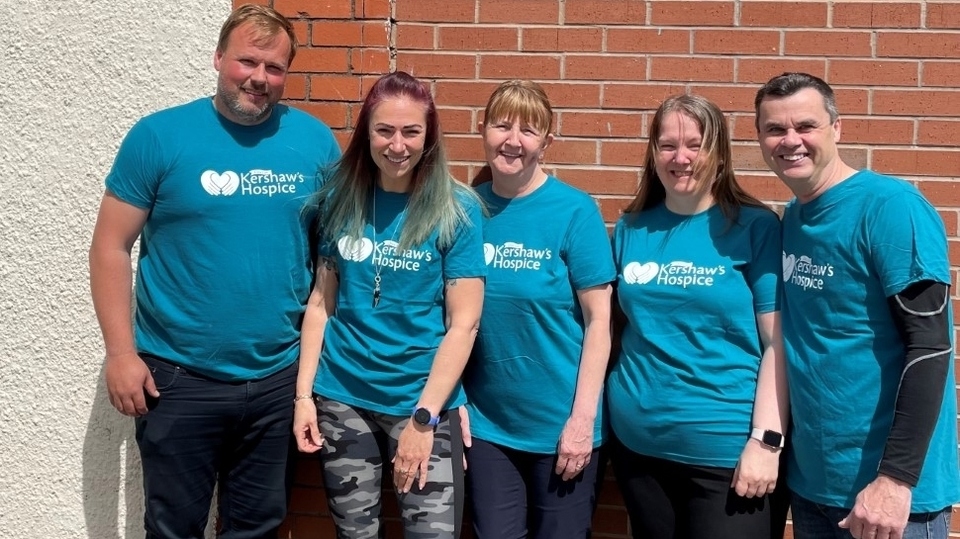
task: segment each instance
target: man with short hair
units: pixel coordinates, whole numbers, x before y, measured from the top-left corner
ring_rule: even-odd
[[[90,250],[91,291],[106,348],[105,379],[111,402],[122,414],[136,417],[136,436],[142,458],[147,539],[202,539],[215,484],[219,481],[219,537],[225,539],[274,538],[287,509],[286,475],[299,347],[299,328],[312,277],[308,232],[312,216],[303,208],[320,183],[320,171],[340,155],[330,128],[304,113],[278,103],[297,44],[293,28],[283,16],[267,6],[244,5],[232,12],[222,28],[213,63],[219,75],[215,95],[145,116],[126,135],[107,180]],[[136,324],[130,319],[131,247],[141,237],[136,294]]]
[[[783,327],[793,421],[787,482],[793,493],[792,511],[795,538],[947,538],[951,504],[960,501],[950,302],[950,276],[945,229],[937,213],[914,186],[902,180],[847,166],[838,153],[841,125],[832,89],[822,79],[803,73],[787,73],[769,80],[756,94],[756,125],[762,154],[768,166],[797,196],[787,205],[783,218]]]

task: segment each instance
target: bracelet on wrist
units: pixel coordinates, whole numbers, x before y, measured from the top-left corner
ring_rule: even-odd
[[[293,398],[294,402],[295,403],[301,400],[312,400],[314,395],[310,394],[296,394],[294,400]]]

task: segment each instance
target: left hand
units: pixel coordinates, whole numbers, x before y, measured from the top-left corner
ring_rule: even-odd
[[[855,505],[849,514],[838,524],[840,528],[847,529],[855,539],[901,539],[909,517],[912,494],[910,486],[903,482],[884,475],[879,475],[876,479],[870,483],[857,495]]]
[[[750,438],[745,445],[733,475],[731,486],[739,496],[747,498],[760,497],[774,492],[778,476],[779,466],[780,450],[774,450],[765,446],[759,441]]]
[[[426,486],[428,469],[434,443],[434,431],[432,427],[418,425],[414,420],[410,419],[398,438],[397,452],[392,460],[393,466],[393,479],[396,490],[399,494],[404,494],[410,491],[415,479],[419,475],[419,486],[421,490]]]
[[[469,415],[465,406],[460,406],[459,411],[461,426],[461,436],[463,445],[466,450],[472,447],[472,437],[470,427]],[[466,457],[466,451],[463,452],[462,462],[464,471],[466,471],[468,467],[468,463]]]
[[[589,463],[593,449],[593,440],[594,420],[570,415],[563,429],[558,444],[558,456],[555,473],[561,476],[562,480],[567,481],[579,475]]]

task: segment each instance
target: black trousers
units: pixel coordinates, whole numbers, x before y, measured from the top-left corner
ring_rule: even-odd
[[[161,395],[151,412],[136,419],[136,436],[141,455],[145,496],[145,527],[147,539],[203,539],[215,484],[219,483],[219,539],[272,539],[285,517],[287,509],[287,467],[292,427],[292,405],[298,367],[296,363],[263,379],[245,382],[229,383],[210,379],[154,357],[143,356]]]
[[[578,475],[566,482],[554,472],[558,455],[523,452],[473,438],[473,445],[467,452],[469,487],[475,534],[478,539],[580,539],[590,537],[592,517],[596,502],[596,483],[601,466],[600,449],[593,449],[590,462]]]
[[[770,497],[746,498],[738,496],[731,486],[734,469],[691,465],[634,453],[615,440],[611,448],[611,462],[629,514],[633,539],[723,539],[766,538],[771,536],[773,509]]]

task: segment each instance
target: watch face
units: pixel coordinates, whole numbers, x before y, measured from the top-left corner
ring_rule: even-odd
[[[768,446],[777,448],[781,447],[783,438],[782,434],[778,433],[774,431],[766,430],[762,436],[762,443]]]
[[[425,426],[429,426],[431,421],[431,416],[430,411],[425,408],[418,408],[414,413],[413,417],[416,422],[421,425]]]

